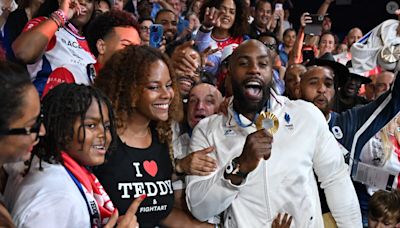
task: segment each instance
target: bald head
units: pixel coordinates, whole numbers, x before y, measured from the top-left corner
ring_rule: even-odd
[[[363,34],[361,30],[362,29],[360,29],[356,27],[354,28],[353,28],[348,32],[347,37],[347,44],[349,48],[356,42],[361,38],[362,38]]]
[[[272,52],[264,44],[257,40],[248,40],[239,45],[233,53],[229,62],[229,66],[228,73],[231,80],[232,90],[234,98],[233,102],[235,110],[242,114],[246,115],[247,118],[252,119],[256,113],[260,111],[269,97],[270,91],[272,84],[272,67],[273,63]]]
[[[230,58],[231,59],[229,64],[230,66],[233,65],[237,64],[236,61],[240,56],[244,54],[249,52],[249,49],[257,49],[265,53],[265,56],[269,56],[272,57],[270,49],[267,48],[263,43],[258,40],[252,39],[242,42],[235,50],[234,50]]]
[[[379,97],[381,95],[390,89],[390,87],[394,80],[394,73],[388,71],[384,71],[377,75],[375,81],[374,90],[375,94],[375,98]]]
[[[214,86],[206,83],[202,83],[194,86],[190,91],[188,100],[187,121],[191,128],[194,128],[200,120],[204,118],[213,114],[217,113],[220,105],[222,101],[222,96],[218,89]]]

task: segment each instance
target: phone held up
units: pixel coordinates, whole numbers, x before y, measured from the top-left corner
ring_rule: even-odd
[[[316,14],[312,14],[310,15],[312,22],[307,24],[306,24],[304,32],[306,34],[317,36],[321,35],[322,31],[322,23],[324,19],[324,16],[322,15]]]
[[[158,48],[160,47],[163,39],[163,26],[160,24],[152,24],[150,27],[150,39],[149,44],[151,47]]]

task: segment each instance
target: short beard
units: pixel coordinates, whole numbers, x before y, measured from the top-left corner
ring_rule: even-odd
[[[267,85],[263,85],[262,90],[263,96],[262,94],[262,99],[258,102],[254,102],[247,99],[245,95],[245,91],[243,90],[243,86],[240,86],[236,81],[232,80],[232,87],[234,99],[234,106],[236,110],[242,114],[255,114],[260,112],[263,108],[270,96],[270,89],[272,85],[272,81],[268,84]]]

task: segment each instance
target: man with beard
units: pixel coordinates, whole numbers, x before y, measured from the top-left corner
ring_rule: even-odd
[[[321,212],[316,181],[313,172],[315,171],[325,191],[335,219],[341,227],[361,227],[361,216],[357,198],[337,143],[327,127],[323,117],[314,106],[302,101],[292,101],[277,95],[271,90],[272,72],[272,58],[270,50],[259,41],[250,40],[241,44],[233,53],[230,60],[228,73],[231,78],[234,97],[229,105],[227,115],[214,115],[200,121],[193,131],[190,147],[190,152],[213,146],[215,150],[207,155],[217,160],[217,170],[206,176],[189,176],[186,194],[189,209],[198,220],[205,221],[223,212],[223,227],[271,227],[274,218],[280,212],[285,212],[293,216],[294,227],[323,227]],[[254,123],[262,110],[274,115],[280,126],[274,125],[277,132],[273,135],[273,129],[257,129]]]
[[[155,18],[155,23],[158,24],[162,24],[164,33],[163,34],[166,40],[167,45],[168,44],[176,39],[177,31],[178,18],[176,14],[172,11],[167,9],[161,9],[157,14]]]
[[[155,23],[157,24],[161,24],[163,27],[163,35],[165,39],[166,44],[165,49],[165,51],[170,57],[174,51],[176,47],[191,39],[191,33],[188,33],[187,35],[177,39],[178,27],[179,17],[172,11],[168,9],[161,9],[157,14],[155,18]]]
[[[363,105],[368,103],[369,101],[365,98],[358,95],[360,89],[362,84],[367,84],[371,82],[371,79],[354,73],[349,73],[348,75],[339,86],[339,89],[334,99],[334,103],[332,109],[337,112],[342,112],[352,108],[359,105]]]
[[[307,70],[301,77],[300,87],[302,99],[311,102],[320,109],[325,116],[330,130],[341,145],[342,151],[346,161],[353,169],[353,161],[358,160],[362,149],[366,142],[371,138],[391,120],[400,110],[400,79],[396,78],[394,85],[390,90],[384,93],[374,101],[366,105],[355,107],[344,112],[339,113],[330,111],[332,106],[335,94],[334,82],[339,80],[334,78],[344,76],[349,73],[346,67],[339,63],[327,60],[315,60]],[[325,200],[324,194],[320,190],[322,213],[328,213],[329,209]],[[365,193],[365,187],[361,184],[354,182],[358,195]]]
[[[305,73],[301,75],[300,90],[301,99],[311,102],[318,107],[325,117],[328,123],[330,130],[338,141],[344,147],[342,149],[346,158],[346,162],[352,161],[355,155],[359,154],[362,146],[394,117],[395,117],[400,110],[400,80],[396,77],[393,87],[388,91],[384,93],[374,101],[366,105],[356,107],[340,113],[331,111],[332,106],[335,94],[334,82],[339,81],[334,77],[346,77],[345,73],[350,74],[345,66],[339,63],[326,60],[315,60],[307,69]]]

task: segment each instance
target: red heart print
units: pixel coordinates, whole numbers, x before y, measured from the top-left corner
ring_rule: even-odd
[[[153,160],[149,161],[145,160],[147,161],[144,161],[143,166],[146,172],[153,177],[155,177],[158,171],[157,163],[154,161]]]

